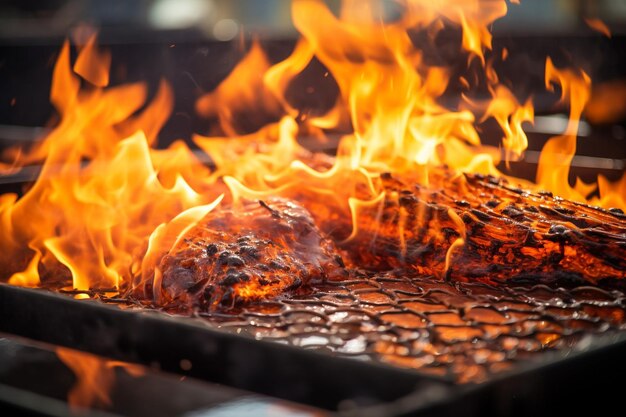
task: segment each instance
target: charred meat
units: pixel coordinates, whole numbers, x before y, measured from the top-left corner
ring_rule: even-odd
[[[211,212],[198,224],[189,230],[161,261],[162,283],[165,294],[175,303],[182,302],[203,310],[230,307],[242,302],[270,298],[292,294],[308,283],[337,277],[345,273],[342,261],[332,242],[321,234],[307,210],[290,200],[274,198],[266,201],[248,202],[239,207],[223,208]]]

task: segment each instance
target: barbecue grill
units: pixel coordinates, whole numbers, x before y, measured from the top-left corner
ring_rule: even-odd
[[[0,400],[3,408],[23,415],[63,415],[70,412],[67,400],[77,379],[60,359],[62,349],[78,358],[87,354],[105,370],[117,363],[108,403],[90,404],[82,411],[88,415],[260,415],[422,416],[549,415],[588,410],[596,413],[612,411],[623,385],[619,379],[626,369],[625,286],[618,279],[596,285],[559,276],[547,283],[527,277],[498,285],[478,280],[454,280],[426,274],[417,280],[397,271],[373,272],[365,265],[346,280],[320,282],[290,297],[256,301],[227,311],[193,311],[180,314],[173,310],[122,296],[108,288],[38,290],[0,283],[0,356],[6,365],[0,368]],[[112,83],[146,80],[150,97],[156,93],[161,76],[171,81],[176,107],[159,135],[164,147],[179,138],[189,141],[193,133],[209,133],[217,122],[200,117],[194,106],[195,99],[218,86],[250,47],[250,39],[210,40],[195,29],[159,31],[104,26],[99,32],[99,43],[112,51]],[[524,160],[511,163],[509,173],[532,180],[543,144],[558,131],[562,111],[553,95],[544,92],[543,56],[583,64],[595,82],[607,82],[626,77],[626,37],[617,29],[609,39],[587,28],[582,34],[544,33],[540,36],[497,30],[495,41],[511,55],[499,69],[506,79],[521,79],[522,95],[535,96],[536,124],[527,127],[530,145]],[[0,70],[2,113],[0,136],[4,148],[38,138],[50,128],[41,125],[53,110],[46,102],[51,70],[50,63],[67,33],[52,37],[32,34],[19,40],[3,37],[0,52],[7,63]],[[601,122],[585,121],[579,131],[579,149],[569,174],[589,181],[600,173],[614,180],[624,173],[626,120],[620,119]],[[42,168],[36,164],[0,177],[0,193],[25,193]],[[278,37],[261,36],[261,43],[274,63],[286,58],[294,46],[294,38],[281,30]],[[315,98],[301,96],[310,115],[316,107],[331,108],[338,87],[330,82]],[[343,131],[336,130],[322,144],[313,137],[298,138],[305,147],[333,155]],[[304,91],[327,70],[317,61],[297,83],[292,96]],[[250,133],[269,121],[271,114],[247,118],[240,123],[241,133]],[[498,144],[498,128],[487,123],[481,126],[484,143]],[[214,163],[198,150],[198,161],[207,168]],[[624,213],[615,209],[607,213],[623,223]],[[439,40],[454,42],[458,34],[450,33]],[[26,85],[41,86],[37,97]]]

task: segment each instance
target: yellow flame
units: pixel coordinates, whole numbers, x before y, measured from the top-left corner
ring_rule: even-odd
[[[436,167],[447,165],[455,181],[464,172],[503,175],[496,169],[503,155],[505,162],[521,159],[529,141],[521,125],[534,119],[532,100],[520,101],[514,90],[501,83],[494,60],[507,58],[509,51],[492,51],[491,25],[508,12],[506,0],[403,0],[404,15],[388,23],[381,18],[380,2],[369,0],[345,0],[336,16],[322,0],[293,0],[292,20],[302,36],[288,58],[273,65],[258,41],[253,43],[245,57],[216,89],[200,97],[195,106],[200,115],[217,120],[218,126],[210,136],[195,135],[193,141],[216,165],[210,170],[186,144],[178,140],[166,149],[156,149],[159,131],[172,111],[173,92],[164,80],[152,102],[145,106],[147,92],[144,83],[108,87],[111,54],[96,47],[96,35],[90,36],[71,66],[69,42],[64,43],[54,69],[50,98],[61,118],[55,129],[28,151],[10,150],[4,155],[12,162],[0,165],[6,173],[29,164],[43,164],[39,178],[21,198],[13,194],[0,195],[0,224],[5,235],[0,243],[0,263],[5,267],[2,278],[21,286],[68,282],[77,289],[141,286],[159,288],[158,260],[183,232],[223,200],[232,205],[243,199],[280,195],[301,199],[328,233],[345,215],[353,229],[333,238],[348,244],[361,234],[363,221],[380,222],[383,204],[399,197],[384,188],[383,174],[394,173],[425,187],[446,186],[432,181]],[[590,78],[582,71],[556,68],[549,58],[546,63],[546,88],[560,88],[563,102],[570,107],[570,120],[565,133],[547,141],[539,161],[536,183],[525,186],[548,189],[566,198],[600,205],[625,207],[625,179],[612,183],[601,176],[596,184],[568,183],[569,167],[576,151],[577,129],[590,94]],[[333,108],[326,113],[305,119],[296,105],[285,98],[293,79],[304,71],[315,57],[340,89]],[[461,33],[457,51],[468,65],[460,76],[453,65],[433,64],[427,52],[418,48],[410,32],[422,31],[433,47],[446,27]],[[324,131],[350,125],[351,132],[341,132],[335,157],[309,152],[298,141],[304,133],[322,137]],[[264,112],[278,120],[244,136],[239,115],[246,112]],[[502,130],[501,148],[484,146],[477,125],[493,119]],[[451,212],[452,223],[460,237],[449,245],[444,268],[448,270],[465,238],[464,223]],[[402,257],[406,254],[408,213],[399,208],[396,234]],[[456,103],[444,104],[454,76],[464,91]],[[487,99],[481,98],[472,91],[484,83]],[[436,230],[430,232],[437,243],[447,244]],[[375,240],[378,224],[367,225]],[[597,190],[600,197],[588,197]]]
[[[561,101],[569,101],[570,111],[570,118],[566,129],[563,135],[552,138],[545,144],[540,157],[537,175],[537,184],[547,190],[553,191],[566,198],[578,201],[586,201],[586,195],[582,194],[579,189],[571,187],[568,180],[570,165],[576,151],[576,144],[579,122],[584,108],[589,98],[591,81],[588,75],[582,71],[562,70],[556,68],[549,57],[546,63],[546,87],[553,90],[553,83],[562,89]]]

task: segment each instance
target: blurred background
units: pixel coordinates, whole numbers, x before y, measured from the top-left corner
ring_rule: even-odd
[[[54,112],[48,100],[52,66],[62,42],[81,26],[99,30],[99,43],[112,51],[111,84],[141,80],[147,82],[153,92],[162,77],[167,79],[175,91],[175,109],[160,138],[163,145],[177,138],[189,139],[193,132],[206,133],[212,131],[211,121],[198,118],[194,109],[196,99],[217,86],[243,57],[252,37],[258,37],[273,62],[288,56],[298,36],[291,22],[289,0],[3,0],[0,4],[0,148],[40,137]],[[507,49],[510,57],[496,67],[503,80],[513,80],[515,92],[522,99],[533,95],[537,114],[550,116],[562,110],[554,108],[555,96],[545,94],[543,77],[546,57],[551,56],[557,64],[581,67],[590,75],[594,83],[595,102],[611,110],[593,113],[583,126],[579,150],[584,155],[605,159],[579,161],[583,171],[596,172],[600,166],[613,176],[622,174],[626,157],[626,0],[521,0],[520,4],[510,4],[508,15],[494,23],[494,51]],[[539,150],[547,137],[558,133],[565,123],[557,117],[541,119],[530,130],[536,137],[529,150]],[[379,0],[386,19],[392,19],[402,12],[397,1]],[[588,22],[594,19],[602,20],[612,33],[610,38],[591,28]],[[338,10],[340,0],[328,0],[330,7]],[[332,96],[337,92],[330,85],[326,94]],[[251,131],[259,126],[246,125],[244,130]]]
[[[6,40],[29,42],[53,36],[64,36],[71,27],[81,22],[87,22],[107,30],[116,30],[120,36],[127,35],[131,37],[138,31],[165,31],[197,28],[197,36],[224,41],[232,39],[243,29],[274,37],[296,36],[291,22],[288,1],[284,0],[111,0],[4,0],[0,6],[0,37]],[[543,35],[547,33],[574,34],[583,28],[585,18],[599,18],[609,25],[615,34],[623,33],[626,26],[626,3],[622,0],[522,0],[519,5],[513,5],[514,11],[497,23],[495,30],[499,32]],[[381,0],[382,7],[392,13],[398,10],[395,0]],[[327,2],[336,8],[339,0],[332,0]]]

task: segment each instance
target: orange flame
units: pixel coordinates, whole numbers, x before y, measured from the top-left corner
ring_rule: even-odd
[[[0,262],[10,283],[18,285],[69,285],[78,289],[140,287],[160,300],[158,260],[197,221],[221,202],[235,205],[240,198],[262,198],[273,194],[302,199],[324,231],[344,245],[360,237],[363,221],[380,221],[382,205],[399,201],[399,195],[385,191],[384,178],[389,173],[401,175],[426,188],[441,189],[447,184],[432,172],[444,164],[459,178],[462,171],[502,175],[496,168],[502,154],[506,162],[522,158],[529,141],[521,125],[535,118],[531,100],[521,103],[512,89],[501,83],[493,60],[509,53],[492,51],[491,24],[508,12],[506,0],[401,1],[405,11],[401,18],[387,23],[379,17],[378,2],[367,0],[345,1],[337,17],[322,0],[293,0],[292,20],[302,36],[289,57],[273,66],[258,41],[218,88],[200,98],[195,105],[200,115],[218,120],[220,137],[194,136],[194,143],[216,163],[212,171],[180,140],[166,149],[156,149],[157,135],[172,110],[172,93],[164,80],[151,104],[138,114],[146,99],[146,86],[139,83],[106,88],[111,55],[97,48],[95,35],[81,48],[73,68],[70,62],[70,44],[64,44],[55,67],[50,97],[61,118],[55,129],[28,151],[8,150],[11,169],[42,162],[40,177],[21,198],[9,193],[0,197],[0,223],[6,234],[0,244]],[[525,184],[532,188],[548,189],[566,198],[606,206],[626,207],[624,188],[626,180],[610,183],[602,176],[593,186],[568,184],[569,167],[576,150],[577,126],[589,97],[590,79],[583,71],[556,68],[549,58],[546,65],[546,88],[559,87],[571,113],[567,131],[547,142],[540,160],[536,184]],[[324,115],[302,118],[296,105],[285,98],[292,79],[306,69],[313,57],[324,65],[340,90],[334,107]],[[458,81],[465,91],[456,104],[443,105],[443,97],[456,76],[452,65],[433,65],[426,52],[417,47],[410,31],[421,30],[433,45],[446,27],[462,34],[458,49],[468,66]],[[297,141],[303,134],[319,135],[344,123],[352,126],[352,132],[340,137],[335,158],[309,152]],[[454,230],[453,243],[433,229],[433,241],[452,243],[441,268],[447,269],[465,238],[464,224],[453,212],[446,216]],[[492,118],[502,129],[501,149],[483,145],[477,125]],[[262,110],[274,120],[251,134],[248,126],[240,127],[239,113]],[[402,258],[406,254],[405,228],[410,219],[399,208],[397,238]],[[480,85],[486,87],[487,99],[472,93]],[[337,228],[338,221],[347,217],[351,230]],[[597,188],[600,197],[588,197]],[[82,80],[93,85],[81,89]]]
[[[589,27],[598,32],[609,38],[611,37],[611,32],[607,25],[601,20],[596,18],[585,18],[584,20]]]
[[[121,368],[134,377],[138,377],[144,374],[144,370],[140,366],[118,361],[108,360],[89,354],[65,348],[57,347],[56,353],[60,360],[73,371],[76,377],[76,382],[68,394],[68,402],[71,408],[76,411],[87,409],[93,406],[106,407],[111,405],[110,393],[115,381],[115,368]]]
[[[569,100],[570,106],[570,118],[566,130],[563,135],[552,138],[545,145],[541,154],[537,175],[537,184],[548,190],[559,190],[559,194],[566,198],[578,201],[585,201],[585,195],[578,189],[570,187],[568,178],[570,165],[576,151],[576,144],[579,121],[590,94],[590,78],[583,72],[579,73],[569,70],[559,70],[553,64],[549,57],[546,63],[546,85],[547,89],[553,89],[553,83],[562,88],[561,101]]]
[[[84,79],[94,85],[100,87],[106,87],[109,83],[109,72],[111,61],[111,54],[107,51],[98,51],[96,45],[96,34],[93,34],[88,40],[78,57],[74,65],[74,72],[79,75]]]
[[[61,121],[53,131],[20,159],[20,164],[43,163],[38,179],[23,197],[17,200],[15,195],[4,195],[0,204],[0,217],[4,230],[10,231],[10,236],[1,243],[2,264],[10,266],[5,272],[15,272],[9,279],[10,283],[34,286],[44,279],[62,282],[69,277],[73,288],[86,289],[93,287],[118,289],[125,284],[141,262],[142,250],[148,237],[158,225],[171,219],[184,209],[209,202],[206,195],[196,193],[183,177],[184,170],[174,162],[179,161],[186,167],[199,166],[187,148],[185,160],[181,161],[179,144],[168,150],[153,151],[148,147],[171,110],[171,93],[164,82],[153,103],[137,116],[132,115],[145,101],[145,87],[139,83],[106,89],[95,88],[86,90],[79,90],[79,79],[70,69],[69,44],[65,43],[55,67],[51,98],[61,115]],[[79,52],[78,63],[101,55],[94,54],[93,44],[89,44]],[[88,68],[103,68],[96,63]],[[45,271],[46,277],[40,277],[41,271]]]

